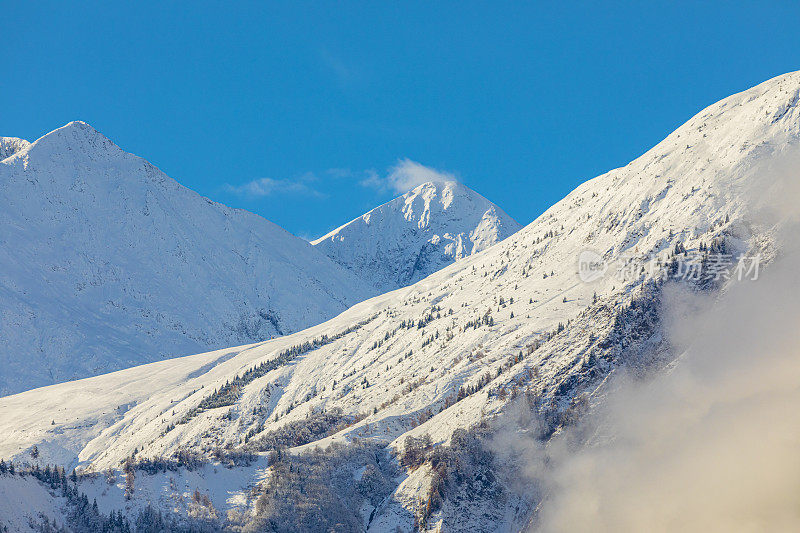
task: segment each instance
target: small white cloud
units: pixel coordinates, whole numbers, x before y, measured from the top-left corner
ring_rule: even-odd
[[[239,185],[234,185],[226,184],[225,189],[229,192],[241,196],[257,198],[264,197],[276,194],[301,194],[315,196],[322,196],[322,194],[308,185],[308,183],[317,180],[313,174],[306,174],[295,180],[283,179],[261,178]]]
[[[367,176],[359,182],[362,186],[374,188],[381,190],[390,190],[398,194],[402,194],[426,182],[433,182],[440,183],[450,181],[458,181],[457,177],[451,173],[431,168],[409,159],[403,159],[391,168],[386,176],[382,177],[373,171],[367,171]]]
[[[382,190],[388,189],[387,183],[385,179],[381,178],[378,173],[373,170],[364,171],[364,177],[358,181],[360,186],[367,187]]]

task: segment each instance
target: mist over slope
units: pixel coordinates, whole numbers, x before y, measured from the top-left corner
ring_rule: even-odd
[[[102,373],[160,359],[264,339],[300,329],[332,317],[368,295],[360,281],[305,242],[259,216],[213,202],[179,185],[147,161],[125,152],[84,122],[72,122],[31,143],[3,137],[4,158],[0,165],[0,303],[3,312],[0,322],[0,394]]]
[[[584,183],[526,227],[489,249],[465,258],[408,287],[364,301],[325,323],[270,341],[162,362],[0,398],[0,455],[22,462],[48,461],[98,472],[127,463],[136,472],[137,488],[129,501],[123,500],[121,480],[104,496],[105,509],[121,509],[151,501],[170,513],[194,486],[207,493],[220,527],[265,529],[278,524],[335,527],[341,518],[346,530],[388,530],[517,531],[528,526],[549,486],[519,478],[525,463],[488,445],[497,423],[511,427],[519,438],[543,445],[573,426],[606,396],[616,374],[646,376],[663,371],[687,348],[670,335],[668,303],[671,288],[715,299],[727,282],[702,270],[694,277],[691,270],[723,255],[728,274],[758,255],[767,266],[782,253],[779,235],[784,223],[752,216],[752,169],[800,144],[800,74],[791,72],[707,107],[634,162]],[[588,251],[606,274],[587,280],[577,261]],[[103,493],[96,479],[81,482],[88,492]],[[520,410],[541,424],[525,422]],[[33,445],[41,455],[32,461]]]
[[[750,173],[752,181],[748,191],[752,209],[751,219],[774,227],[778,256],[754,279],[730,280],[722,294],[688,291],[672,285],[663,303],[668,326],[664,330],[679,357],[666,371],[641,378],[625,374],[610,382],[589,413],[543,448],[515,442],[527,455],[528,482],[546,486],[546,496],[531,531],[607,531],[611,532],[662,531],[794,531],[800,527],[800,457],[797,452],[800,441],[800,339],[796,325],[800,316],[797,296],[800,292],[799,202],[800,151],[796,150],[754,166]]]
[[[409,285],[456,261],[484,250],[519,230],[521,226],[498,207],[464,185],[445,176],[418,185],[404,195],[378,207],[316,240],[311,243],[332,259],[358,276],[371,282],[379,294]]]

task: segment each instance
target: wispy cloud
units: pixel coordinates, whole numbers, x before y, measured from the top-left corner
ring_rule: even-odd
[[[346,88],[358,83],[361,81],[362,77],[361,71],[352,64],[347,62],[327,48],[322,48],[319,53],[320,61],[325,68],[332,76],[340,88]]]
[[[312,173],[307,173],[295,179],[284,179],[260,178],[238,185],[225,184],[225,191],[241,196],[253,198],[260,198],[280,194],[295,194],[322,197],[324,195],[312,187],[310,183],[316,181],[316,177]]]
[[[224,186],[225,191],[239,196],[251,198],[260,198],[277,195],[303,195],[317,197],[324,197],[328,195],[316,189],[315,183],[327,180],[343,180],[384,193],[403,194],[424,183],[430,182],[441,183],[449,181],[460,181],[458,177],[453,173],[426,166],[405,157],[384,172],[379,172],[373,169],[357,170],[346,168],[330,168],[318,174],[308,172],[292,179],[259,178],[239,185],[228,184]]]
[[[449,181],[459,181],[453,173],[432,168],[406,158],[401,160],[394,166],[389,169],[386,175],[382,176],[374,171],[365,171],[365,177],[358,182],[363,186],[383,190],[388,190],[398,194],[404,193],[426,182],[434,182],[439,183]]]

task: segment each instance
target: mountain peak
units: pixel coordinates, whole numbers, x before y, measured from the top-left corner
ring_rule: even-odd
[[[59,159],[67,157],[75,157],[80,154],[92,157],[100,153],[124,153],[120,148],[86,122],[75,120],[42,136],[27,147],[29,153],[38,157],[45,157]]]
[[[90,125],[84,121],[76,120],[68,123],[42,136],[39,140],[50,137],[71,137],[76,139],[85,138],[90,138],[88,139],[99,137],[107,140],[103,135]]]
[[[465,202],[495,206],[492,203],[475,191],[457,180],[448,179],[439,181],[429,181],[419,185],[396,200],[405,199],[405,204],[409,205],[417,198],[421,198],[425,205],[425,209],[430,209],[430,202],[435,202],[440,205],[442,209],[446,211],[453,203]]]
[[[445,179],[443,180],[435,180],[427,181],[416,186],[405,194],[418,194],[427,191],[437,191],[449,189],[452,190],[460,187],[467,188],[455,180]]]
[[[0,242],[9,244],[0,248],[0,306],[5,313],[0,321],[0,395],[53,382],[96,374],[172,355],[264,340],[274,335],[295,331],[335,316],[367,295],[360,281],[302,240],[257,215],[215,203],[182,186],[143,159],[122,150],[85,122],[74,121],[45,135],[0,164]],[[181,302],[194,302],[195,309]]]
[[[69,122],[57,130],[63,130],[76,129],[82,131],[87,131],[97,133],[99,132],[86,122],[79,120],[74,120]]]
[[[335,261],[364,279],[370,279],[379,292],[385,292],[411,284],[460,259],[486,249],[517,231],[522,226],[484,197],[456,180],[446,179],[428,181],[323,236],[312,243]]]

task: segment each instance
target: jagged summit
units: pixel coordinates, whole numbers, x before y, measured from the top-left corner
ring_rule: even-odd
[[[485,198],[459,182],[452,180],[425,182],[407,193],[376,208],[312,242],[314,246],[320,249],[335,261],[373,283],[378,291],[384,292],[411,284],[458,260],[488,248],[517,231],[522,226]]]

